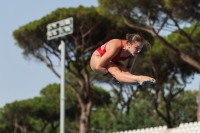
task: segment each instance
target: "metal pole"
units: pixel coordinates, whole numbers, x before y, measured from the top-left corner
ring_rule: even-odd
[[[65,43],[62,39],[61,42],[60,46],[61,50],[61,80],[60,95],[60,133],[65,133]]]
[[[61,77],[60,94],[60,133],[65,133],[65,99],[66,101],[65,96],[65,43],[62,39],[58,48],[61,52]],[[47,40],[49,40],[65,36],[73,33],[73,18],[71,17],[60,21],[54,22],[47,25]]]

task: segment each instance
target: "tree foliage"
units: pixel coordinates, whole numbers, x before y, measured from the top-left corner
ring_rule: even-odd
[[[42,132],[45,133],[54,133],[59,132],[60,118],[60,85],[58,84],[49,84],[40,91],[40,96],[25,100],[17,101],[7,104],[1,109],[0,114],[0,131],[7,133],[15,132],[18,133],[18,132],[25,133],[29,132],[30,133],[38,133]],[[66,132],[71,133],[78,132],[79,128],[78,127],[78,121],[80,113],[80,107],[77,100],[75,96],[69,88],[66,88],[66,99],[67,97],[65,110],[66,118]],[[110,101],[110,97],[109,93],[102,89],[103,88],[92,86],[96,88],[103,98],[105,98],[106,102],[109,103]],[[99,99],[94,97],[94,104],[93,108],[102,108],[103,106],[102,102],[99,101]]]
[[[80,120],[80,132],[87,132],[89,125],[90,116],[91,110],[93,103],[93,95],[97,93],[92,89],[91,83],[95,78],[96,74],[92,73],[89,67],[89,63],[92,52],[93,53],[94,49],[101,45],[110,39],[116,38],[120,38],[125,37],[125,33],[135,32],[136,30],[128,28],[127,26],[120,24],[120,22],[116,24],[118,21],[117,19],[110,20],[103,16],[99,15],[94,7],[86,8],[81,6],[76,8],[67,8],[69,9],[61,8],[56,10],[42,18],[42,19],[31,22],[28,24],[21,27],[13,32],[13,35],[16,41],[18,46],[24,50],[24,55],[28,57],[34,57],[40,60],[45,63],[50,70],[58,77],[61,77],[56,71],[52,56],[60,60],[60,51],[57,49],[61,39],[66,43],[66,57],[65,59],[66,63],[65,67],[67,71],[73,79],[77,79],[72,82],[71,83],[71,79],[66,79],[66,83],[73,92],[77,99],[81,109]],[[64,19],[70,17],[74,17],[74,33],[72,34],[56,40],[47,41],[46,36],[46,25],[49,23]]]
[[[99,4],[98,9],[100,13],[108,17],[111,16],[117,16],[123,18],[124,21],[129,27],[139,29],[147,32],[151,34],[156,39],[161,42],[161,44],[168,48],[171,52],[185,62],[190,65],[194,68],[200,73],[200,61],[191,54],[190,53],[186,53],[179,48],[175,47],[174,45],[160,35],[164,32],[172,32],[174,31],[185,39],[185,43],[190,44],[195,48],[190,52],[196,52],[199,58],[200,45],[199,41],[193,39],[193,32],[187,32],[182,28],[184,24],[192,25],[191,23],[195,25],[191,30],[195,32],[199,24],[199,6],[200,4],[198,0],[188,1],[190,0],[180,0],[175,2],[171,0],[170,1],[164,0],[142,0],[144,1],[136,0],[130,1],[126,0],[122,1],[118,0],[115,1],[111,0],[99,0]],[[174,4],[177,5],[178,6],[174,6]]]
[[[115,100],[121,108],[120,107],[121,112],[126,111],[128,114],[130,111],[130,102],[133,98],[136,102],[141,99],[145,99],[152,102],[152,104],[159,117],[163,119],[168,127],[171,128],[175,126],[180,122],[176,116],[177,114],[172,105],[178,95],[184,91],[186,84],[188,84],[196,71],[192,67],[170,53],[168,49],[155,40],[152,44],[152,46],[149,50],[144,49],[135,62],[133,69],[133,74],[138,75],[147,75],[155,78],[157,82],[153,86],[146,88],[129,86],[125,85],[121,88],[115,89],[116,96]],[[173,41],[180,42],[181,40],[177,39]],[[174,35],[170,35],[168,39]],[[196,115],[197,114],[193,112]],[[173,40],[168,40],[171,41]]]
[[[33,21],[12,32],[18,46],[23,49],[24,56],[37,59],[45,63],[50,70],[60,79],[60,76],[56,69],[55,61],[60,61],[60,52],[57,47],[62,39],[67,45],[66,50],[65,67],[67,71],[65,82],[68,88],[67,94],[66,113],[70,114],[67,118],[67,122],[69,126],[66,131],[69,132],[77,132],[79,129],[79,133],[108,131],[111,126],[116,126],[116,130],[130,129],[134,119],[138,119],[137,127],[142,124],[146,126],[157,125],[154,121],[157,116],[151,118],[151,122],[144,118],[140,119],[136,118],[137,114],[142,113],[147,117],[150,112],[155,111],[162,120],[170,127],[175,126],[178,122],[191,120],[192,115],[187,116],[188,118],[183,120],[181,116],[175,117],[180,113],[173,103],[177,96],[181,95],[188,80],[193,74],[199,71],[199,45],[198,30],[199,26],[197,22],[198,16],[191,16],[189,19],[187,15],[181,17],[178,12],[184,10],[179,2],[176,3],[180,9],[176,11],[170,7],[173,1],[159,1],[155,0],[151,1],[141,1],[99,0],[99,4],[98,10],[105,15],[100,15],[94,7],[85,8],[81,6],[76,8],[60,8],[38,20]],[[151,76],[156,78],[157,84],[148,88],[128,86],[113,86],[113,95],[112,96],[100,87],[96,87],[92,84],[101,81],[101,76],[99,77],[90,70],[89,63],[91,55],[96,48],[110,39],[117,38],[124,38],[126,33],[139,33],[143,34],[144,37],[152,43],[152,48],[148,51],[143,51],[137,59],[134,65],[133,74],[138,74]],[[42,96],[33,100],[25,100],[20,108],[28,111],[19,119],[21,128],[14,128],[10,125],[6,126],[5,124],[1,125],[2,128],[10,131],[17,130],[27,130],[26,125],[22,125],[21,123],[31,122],[29,129],[40,131],[45,129],[46,132],[55,132],[58,128],[58,91],[58,85],[50,85],[47,87],[49,91],[45,89],[40,92]],[[46,38],[46,24],[64,19],[69,17],[74,17],[74,33],[59,39],[48,41]],[[11,111],[19,105],[21,106],[21,101],[6,106],[1,113],[8,113],[7,115],[2,115],[3,120],[15,120],[14,116],[8,114],[16,114],[20,118],[20,109],[13,112]],[[178,29],[168,36],[164,37],[160,35],[160,31],[169,29],[173,26]],[[195,22],[192,26],[184,29],[180,28],[180,23],[185,21]],[[31,127],[31,125],[38,125],[35,123],[43,123],[43,127]],[[152,103],[140,102],[142,98]],[[90,121],[91,110],[92,112],[92,120]],[[142,109],[146,110],[143,112],[138,111]],[[129,115],[133,119],[127,119]],[[75,125],[79,122],[79,128]],[[150,108],[153,104],[154,110]],[[49,108],[48,113],[44,112]],[[29,117],[30,114],[36,117]],[[152,36],[158,40],[153,40]],[[33,108],[33,113],[29,110]],[[34,120],[40,118],[38,122]],[[51,100],[52,105],[48,103]],[[114,120],[118,120],[116,124]],[[136,107],[133,110],[132,106]],[[102,121],[109,122],[108,124]],[[88,127],[91,123],[91,128]]]
[[[147,128],[159,126],[161,126],[165,124],[164,122],[157,114],[154,110],[149,101],[141,99],[137,104],[134,100],[132,100],[130,108],[129,114],[123,113],[123,114],[118,116],[117,121],[115,121],[115,123],[114,127],[115,131],[132,130],[134,129]]]

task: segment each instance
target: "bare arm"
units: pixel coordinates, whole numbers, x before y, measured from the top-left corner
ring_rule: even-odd
[[[144,76],[138,76],[138,83],[129,83],[129,84],[135,85],[139,84],[146,87],[152,84],[155,84],[156,82],[156,80],[150,77]],[[133,56],[135,57],[131,57],[128,61],[127,64],[127,68],[129,71],[131,73],[134,62],[137,57],[138,56]]]
[[[130,73],[131,73],[132,69],[134,63],[136,58],[138,57],[136,56],[133,57],[133,56],[128,60],[127,64],[126,68],[127,68]]]

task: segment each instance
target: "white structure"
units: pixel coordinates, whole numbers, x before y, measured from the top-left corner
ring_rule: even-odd
[[[73,32],[73,18],[71,17],[69,18],[55,22],[51,23],[47,25],[47,31],[46,36],[47,34],[47,39],[50,40],[61,37],[65,36],[69,34],[72,34]]]
[[[174,128],[172,129],[171,133],[200,133],[200,122],[191,122],[189,123],[184,123],[183,125],[183,123],[178,126],[180,127]]]
[[[114,132],[117,133],[161,133],[161,131],[165,131],[167,128],[167,126],[160,126],[158,127],[145,128],[139,129],[126,131]]]
[[[47,40],[51,40],[57,38],[65,36],[73,33],[73,18],[71,17],[69,18],[52,23],[48,24],[47,27],[47,31],[46,36],[47,34]],[[61,89],[60,98],[60,133],[65,133],[65,98],[66,100],[65,95],[65,42],[61,40],[61,43],[59,47],[59,50],[61,50],[61,86],[60,91]]]
[[[191,122],[189,123],[181,123],[178,127],[170,129],[167,129],[167,126],[153,127],[149,128],[145,128],[134,130],[125,131],[113,132],[116,133],[200,133],[200,122]]]

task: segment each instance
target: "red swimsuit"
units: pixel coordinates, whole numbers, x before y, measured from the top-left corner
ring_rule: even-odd
[[[120,57],[122,51],[123,45],[122,40],[120,40],[121,42],[121,48],[119,52],[115,57],[111,59],[111,61],[116,62],[125,60],[131,57],[132,55],[131,54],[127,57]],[[103,50],[101,50],[101,47],[100,47],[96,49],[102,57],[105,53],[106,51],[106,44]]]

